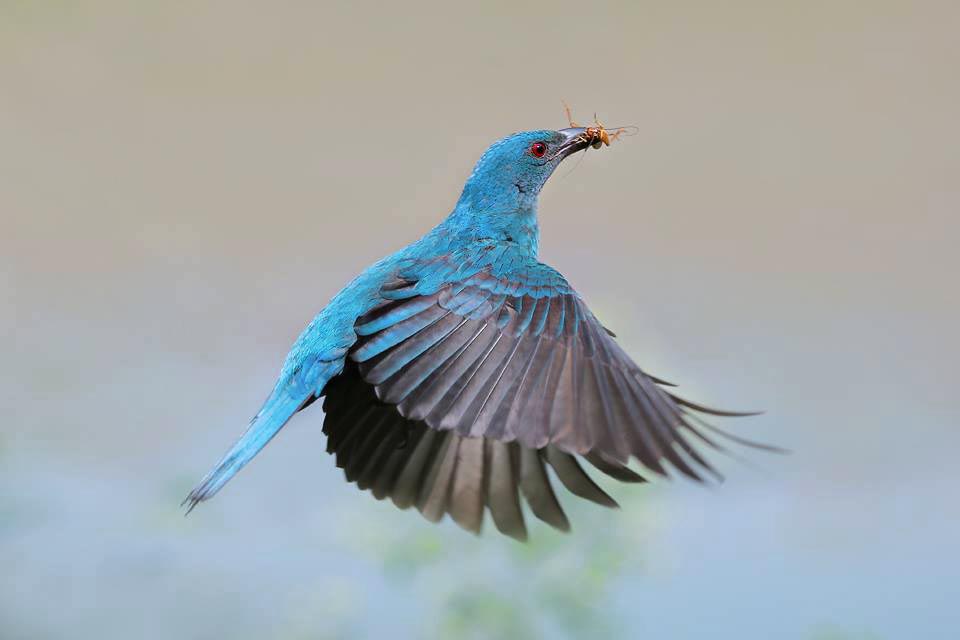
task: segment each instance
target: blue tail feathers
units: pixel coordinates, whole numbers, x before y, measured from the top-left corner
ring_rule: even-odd
[[[253,420],[245,433],[217,464],[189,494],[182,504],[187,506],[187,514],[200,502],[206,500],[214,495],[273,438],[305,401],[305,398],[277,397],[275,393],[267,402],[262,410]]]
[[[327,381],[341,369],[344,363],[340,361],[318,361],[304,373],[299,367],[285,383],[278,384],[244,434],[219,462],[190,493],[180,506],[187,505],[187,515],[201,502],[212,497],[242,468],[261,451],[299,409],[320,394]]]

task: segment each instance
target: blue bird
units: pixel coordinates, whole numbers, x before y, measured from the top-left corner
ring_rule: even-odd
[[[710,409],[673,395],[670,384],[641,371],[558,271],[538,261],[538,194],[563,159],[590,146],[599,146],[598,129],[573,128],[521,132],[496,141],[479,159],[449,217],[419,240],[371,266],[338,293],[304,330],[286,358],[274,389],[241,438],[184,501],[189,510],[213,496],[269,442],[294,414],[322,397],[328,448],[348,479],[380,499],[390,497],[399,508],[414,506],[430,521],[439,521],[447,512],[462,528],[479,533],[486,508],[499,532],[520,540],[527,538],[520,496],[537,518],[563,531],[570,527],[547,475],[548,465],[569,492],[605,506],[617,505],[585,472],[580,460],[622,482],[644,482],[644,478],[626,465],[635,457],[651,473],[667,475],[669,467],[698,482],[717,471],[688,440],[722,449],[713,436],[719,434],[745,444],[764,447],[735,437],[705,423],[698,414],[751,415]]]

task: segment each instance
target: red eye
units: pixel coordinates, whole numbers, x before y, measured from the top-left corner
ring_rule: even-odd
[[[537,158],[542,158],[545,154],[547,150],[547,145],[543,142],[539,141],[533,143],[530,147],[529,153]]]

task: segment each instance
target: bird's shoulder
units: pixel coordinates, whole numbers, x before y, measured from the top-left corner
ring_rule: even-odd
[[[430,302],[476,317],[482,314],[493,314],[505,308],[518,309],[526,298],[528,312],[533,309],[529,300],[548,298],[580,299],[561,273],[512,243],[481,238],[470,241],[436,245],[415,244],[370,266],[333,297],[301,333],[288,355],[281,373],[281,384],[293,384],[318,363],[343,362],[349,353],[357,351],[357,338],[386,328]]]
[[[385,285],[387,299],[392,297],[388,291],[392,288],[399,288],[402,283],[415,284],[414,288],[406,291],[420,295],[431,295],[443,288],[469,283],[494,295],[539,297],[570,294],[575,293],[567,280],[558,270],[542,262],[534,255],[514,243],[493,240],[480,239],[428,255],[411,256],[400,264]]]

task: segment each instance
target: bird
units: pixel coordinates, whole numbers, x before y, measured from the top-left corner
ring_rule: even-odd
[[[756,412],[721,411],[677,396],[673,385],[644,371],[630,357],[559,271],[539,261],[538,196],[549,177],[568,156],[600,146],[603,126],[521,131],[494,142],[479,158],[449,216],[418,240],[372,265],[336,294],[306,327],[287,355],[274,387],[247,430],[184,500],[188,512],[214,495],[272,440],[292,416],[322,398],[327,449],[349,481],[404,510],[413,506],[430,522],[448,515],[463,529],[479,534],[487,511],[499,533],[518,540],[528,539],[523,503],[534,517],[561,531],[571,529],[549,471],[570,494],[606,507],[618,504],[593,478],[598,473],[626,483],[645,483],[649,477],[679,474],[698,482],[722,478],[700,449],[726,450],[717,436],[749,446],[777,449],[738,437],[707,422],[703,416],[746,416]]]

